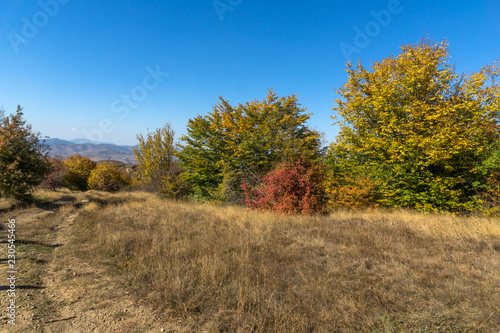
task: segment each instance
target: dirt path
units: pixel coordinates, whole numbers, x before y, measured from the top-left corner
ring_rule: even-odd
[[[167,328],[146,304],[139,304],[119,283],[116,278],[111,278],[104,263],[98,258],[91,258],[74,254],[86,250],[84,245],[79,248],[71,240],[75,232],[75,220],[88,200],[83,199],[77,202],[75,197],[68,197],[45,206],[0,213],[2,221],[0,252],[0,268],[2,279],[0,284],[1,332],[179,332],[172,324]],[[16,219],[16,268],[18,272],[16,282],[16,326],[8,324],[7,307],[9,301],[7,277],[8,266],[7,264],[6,219]]]

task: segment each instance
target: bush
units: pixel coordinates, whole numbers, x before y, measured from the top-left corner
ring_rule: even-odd
[[[286,214],[295,214],[299,213],[305,215],[315,213],[324,213],[324,192],[322,184],[322,169],[318,166],[312,166],[308,167],[304,165],[304,158],[293,164],[283,164],[279,166],[273,171],[269,172],[262,180],[262,184],[252,189],[246,182],[241,185],[245,198],[243,201],[245,205],[251,208],[261,210],[272,210],[279,213]]]
[[[49,165],[46,157],[47,153],[47,146],[39,142],[39,133],[33,133],[31,127],[23,118],[22,108],[18,106],[16,114],[5,117],[0,117],[0,196],[22,199],[33,190],[35,186],[39,185],[49,172]]]
[[[91,173],[96,167],[96,163],[88,158],[78,155],[74,155],[66,158],[64,164],[68,170],[65,176],[63,181],[65,186],[73,190],[85,191],[88,190],[88,186],[89,178]]]
[[[54,190],[59,187],[63,187],[64,183],[64,178],[66,174],[67,169],[62,160],[58,158],[49,158],[50,172],[42,182],[41,185],[42,187],[47,189]]]
[[[173,162],[168,169],[161,178],[161,181],[158,193],[161,197],[167,198],[178,199],[182,199],[188,196],[190,189],[189,183],[182,177],[183,170],[181,166],[177,163]]]
[[[104,162],[105,163],[98,164],[96,168],[91,171],[88,182],[88,188],[95,190],[99,190],[109,192],[116,192],[120,190],[123,186],[130,184],[130,177],[124,172],[115,164]]]

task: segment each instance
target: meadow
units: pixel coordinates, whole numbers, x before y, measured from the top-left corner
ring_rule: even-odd
[[[68,263],[74,260],[102,267],[99,280],[108,279],[117,285],[115,293],[131,295],[135,302],[148,308],[172,332],[495,332],[500,326],[500,222],[495,218],[417,212],[405,210],[339,210],[323,216],[288,216],[252,211],[241,207],[212,205],[159,199],[153,195],[140,192],[111,194],[97,191],[79,192],[63,190],[56,192],[40,191],[35,195],[38,203],[24,209],[8,208],[9,202],[2,201],[3,216],[25,214],[30,210],[67,200],[46,223],[53,223],[55,217],[70,213],[72,223],[68,228],[67,247],[52,258],[46,256],[45,261],[57,260]],[[31,226],[26,222],[20,230],[20,238],[36,240],[44,231],[41,220]],[[84,305],[86,294],[95,280],[79,283],[80,293],[78,301]],[[73,277],[61,277],[61,286]]]

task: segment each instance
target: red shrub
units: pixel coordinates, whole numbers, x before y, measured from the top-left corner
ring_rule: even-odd
[[[324,201],[323,189],[321,183],[321,168],[317,166],[309,167],[304,166],[304,161],[299,161],[295,164],[285,164],[268,173],[261,181],[261,185],[251,189],[249,185],[245,183],[241,184],[245,198],[242,202],[248,207],[259,210],[272,210],[279,213],[286,214],[303,214],[324,213],[323,205]]]
[[[41,187],[49,189],[54,190],[59,187],[63,187],[63,180],[66,173],[67,169],[62,160],[58,158],[49,158],[50,168],[50,172],[41,183]]]

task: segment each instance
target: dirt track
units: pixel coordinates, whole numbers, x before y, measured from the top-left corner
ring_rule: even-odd
[[[88,201],[65,195],[62,199],[46,204],[33,205],[28,208],[0,212],[2,222],[0,252],[0,270],[2,278],[0,285],[1,332],[177,332],[171,325],[169,329],[162,325],[147,304],[139,304],[114,280],[106,274],[107,266],[97,258],[90,258],[74,254],[78,251],[85,251],[84,247],[76,248],[71,239],[74,234],[75,219]],[[8,323],[7,306],[9,301],[7,275],[8,268],[7,255],[7,228],[6,223],[8,219],[16,219],[16,309],[15,326]]]

